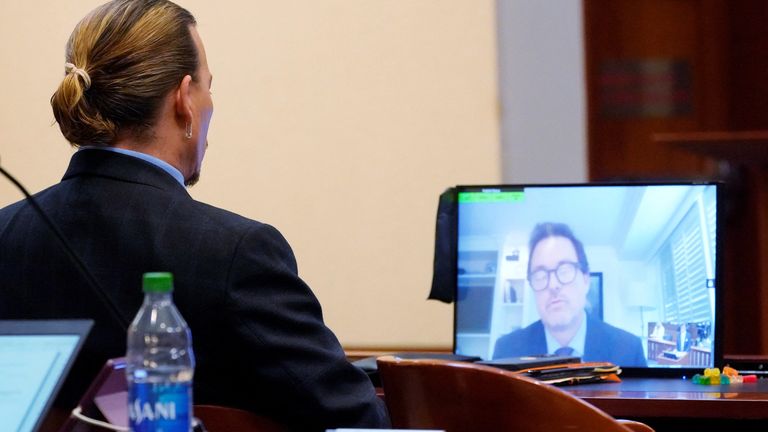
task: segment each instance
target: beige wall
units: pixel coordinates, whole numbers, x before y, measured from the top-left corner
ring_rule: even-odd
[[[181,3],[196,15],[215,79],[213,87],[215,110],[202,180],[191,192],[195,198],[277,226],[294,247],[302,277],[311,285],[324,307],[326,320],[347,347],[443,347],[451,345],[452,306],[425,300],[431,280],[432,247],[437,196],[445,187],[459,183],[496,183],[500,178],[494,5],[492,0],[360,0],[224,1],[190,0]],[[71,152],[54,123],[47,100],[63,74],[63,47],[71,29],[99,1],[33,2],[16,0],[0,2],[0,77],[4,90],[0,113],[0,162],[35,192],[59,180]],[[4,181],[0,181],[0,206],[19,199],[19,194]]]

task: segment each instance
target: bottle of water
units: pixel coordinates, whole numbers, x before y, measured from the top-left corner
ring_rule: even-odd
[[[145,273],[143,279],[144,302],[128,330],[126,367],[129,395],[129,423],[131,432],[187,432],[191,431],[192,407],[192,382],[195,362],[189,328],[172,301],[173,280],[171,273]]]

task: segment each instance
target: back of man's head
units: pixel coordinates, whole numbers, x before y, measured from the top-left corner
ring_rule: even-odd
[[[189,28],[197,23],[193,16],[185,9],[167,0],[113,0],[96,8],[79,22],[69,38],[66,48],[65,76],[51,99],[54,116],[65,138],[75,146],[109,146],[118,139],[129,136],[140,141],[146,141],[149,137],[162,101],[167,94],[180,83],[185,74],[195,78],[198,62],[198,53]]]

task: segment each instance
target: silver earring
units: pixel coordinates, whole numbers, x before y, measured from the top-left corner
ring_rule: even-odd
[[[186,123],[185,134],[185,138],[190,139],[192,138],[192,127],[190,122]]]

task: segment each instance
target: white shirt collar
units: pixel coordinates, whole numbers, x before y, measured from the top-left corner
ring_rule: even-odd
[[[585,348],[586,335],[587,329],[587,319],[586,312],[582,311],[583,317],[582,323],[571,341],[566,345],[574,350],[572,356],[583,357]],[[547,346],[547,354],[554,354],[556,350],[562,347],[559,343],[549,332],[545,326],[545,334]]]
[[[91,146],[84,146],[79,149],[82,150],[101,150],[114,152],[138,158],[148,162],[162,169],[168,173],[184,187],[185,183],[183,175],[179,170],[168,163],[156,157],[143,153],[131,150],[113,147]]]

